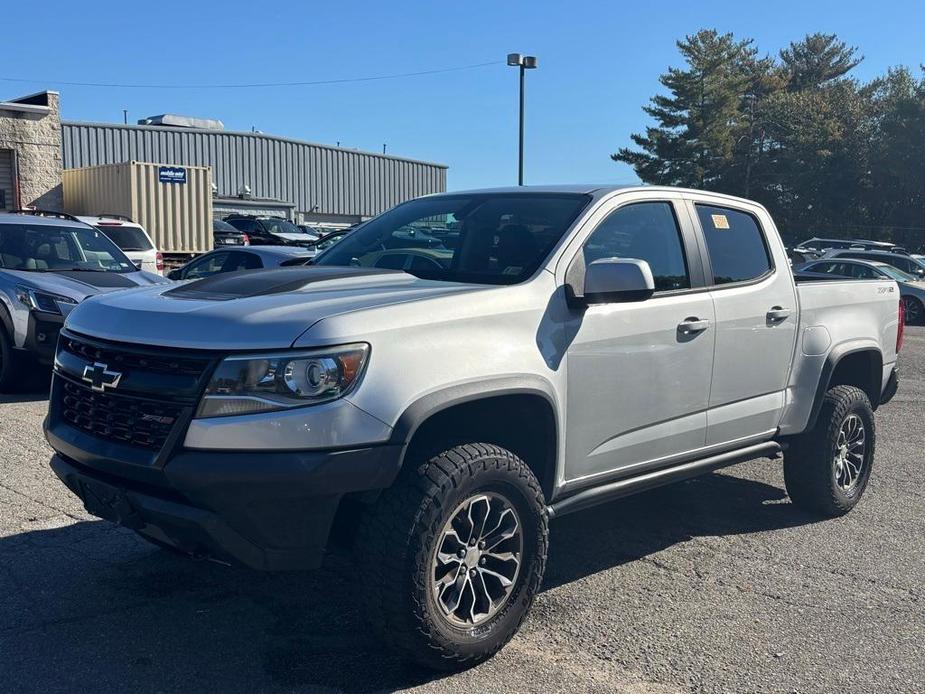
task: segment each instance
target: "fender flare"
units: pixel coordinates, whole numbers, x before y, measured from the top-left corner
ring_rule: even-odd
[[[389,443],[407,446],[420,426],[432,416],[457,405],[506,395],[533,395],[542,397],[548,404],[552,412],[557,442],[559,435],[559,411],[555,394],[551,384],[540,376],[524,374],[518,375],[475,380],[449,386],[429,393],[412,402],[400,415],[393,428]]]
[[[877,373],[871,375],[876,386],[876,397],[872,398],[871,404],[873,409],[877,409],[880,401],[882,382],[882,352],[879,347],[873,343],[849,343],[834,347],[829,353],[823,365],[817,385],[815,395],[806,430],[812,429],[816,424],[825,394],[829,388],[832,376],[839,364],[848,356],[864,352],[876,354]]]

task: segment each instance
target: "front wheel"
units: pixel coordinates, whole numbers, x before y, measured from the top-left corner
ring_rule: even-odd
[[[541,584],[547,554],[548,526],[545,498],[531,469],[513,453],[492,444],[472,443],[452,448],[403,473],[398,482],[384,493],[362,521],[357,540],[358,573],[369,619],[383,642],[395,646],[410,659],[432,668],[446,670],[472,666],[489,658],[511,639],[522,623]]]
[[[827,391],[815,426],[796,441],[786,453],[784,463],[785,485],[793,503],[808,510],[832,517],[845,514],[857,504],[865,490],[871,474],[876,436],[874,416],[868,397],[859,387],[841,385]]]

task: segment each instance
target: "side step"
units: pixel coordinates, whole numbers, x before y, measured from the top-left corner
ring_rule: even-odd
[[[639,492],[704,474],[708,472],[756,458],[776,455],[783,449],[779,443],[770,441],[723,453],[710,457],[622,479],[578,492],[552,504],[548,508],[549,517],[554,518]]]

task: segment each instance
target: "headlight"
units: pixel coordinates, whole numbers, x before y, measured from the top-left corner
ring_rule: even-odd
[[[369,344],[352,344],[324,349],[284,353],[275,353],[228,357],[218,366],[207,388],[197,413],[199,418],[238,415],[292,408],[333,400],[343,396],[355,385],[361,376],[369,355]]]
[[[74,305],[78,302],[71,298],[27,287],[21,286],[17,288],[17,297],[20,302],[31,309],[44,312],[56,314],[62,314],[61,310],[58,304],[61,303]]]

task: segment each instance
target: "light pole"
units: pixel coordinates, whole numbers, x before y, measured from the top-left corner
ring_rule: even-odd
[[[519,144],[518,185],[523,186],[524,156],[524,98],[525,70],[530,69],[535,69],[537,66],[537,58],[534,56],[524,56],[518,53],[513,53],[507,55],[507,65],[519,67]]]

